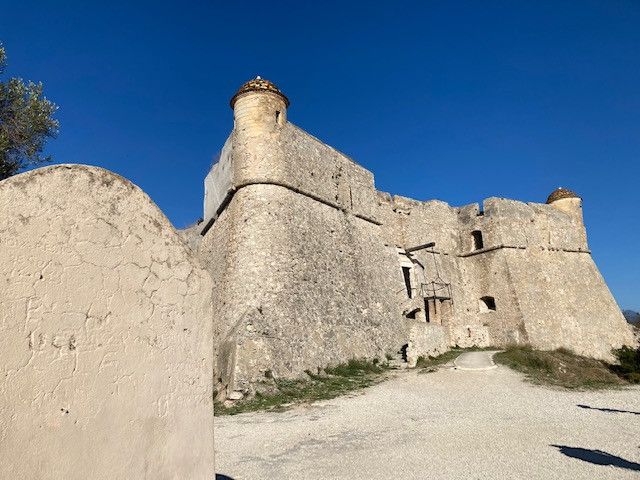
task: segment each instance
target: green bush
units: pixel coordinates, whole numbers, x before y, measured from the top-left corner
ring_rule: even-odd
[[[620,349],[614,350],[614,353],[619,362],[619,365],[612,365],[611,370],[631,383],[640,383],[640,347],[635,349],[625,346]]]

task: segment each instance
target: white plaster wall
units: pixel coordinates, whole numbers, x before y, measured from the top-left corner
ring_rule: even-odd
[[[142,191],[129,182],[103,169],[76,165],[62,165],[32,171],[0,182],[0,479],[213,479],[212,345],[211,280],[162,213]]]

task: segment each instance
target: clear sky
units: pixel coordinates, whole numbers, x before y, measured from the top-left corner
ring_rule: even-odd
[[[3,2],[0,19],[0,36],[9,56],[8,74],[44,82],[47,96],[59,105],[60,135],[48,145],[57,163],[81,163],[101,166],[127,177],[146,190],[178,228],[202,216],[203,179],[233,125],[228,100],[242,83],[258,74],[275,82],[291,99],[289,119],[374,172],[378,189],[423,200],[437,198],[459,206],[495,196],[542,202],[558,185],[576,190],[584,199],[585,216],[594,257],[622,308],[640,308],[640,2],[611,0],[355,2],[154,1],[104,2],[19,1]]]

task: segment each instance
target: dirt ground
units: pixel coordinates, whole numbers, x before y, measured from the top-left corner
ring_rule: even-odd
[[[304,479],[466,479],[640,479],[640,387],[611,391],[583,392],[555,390],[526,384],[519,374],[500,366],[493,370],[475,371],[444,369],[434,373],[419,374],[415,371],[402,371],[389,380],[355,395],[295,408],[285,412],[255,413],[215,418],[216,464],[219,479],[249,480]]]

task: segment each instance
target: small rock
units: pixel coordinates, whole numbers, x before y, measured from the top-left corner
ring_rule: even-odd
[[[244,396],[242,392],[238,391],[234,391],[230,393],[229,394],[227,397],[228,400],[232,400],[234,401],[241,400],[243,397]]]

